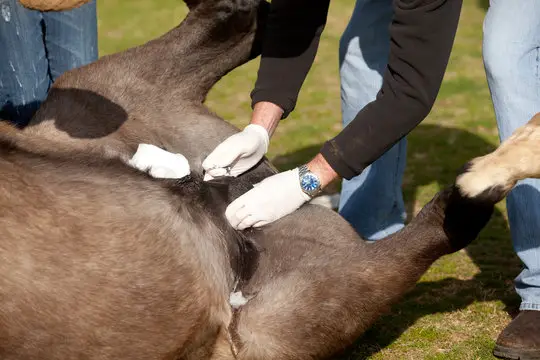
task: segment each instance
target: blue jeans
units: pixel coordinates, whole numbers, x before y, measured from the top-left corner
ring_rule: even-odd
[[[76,9],[60,12],[42,12],[25,8],[16,0],[0,0],[0,119],[7,120],[22,126],[26,125],[46,97],[50,87],[57,77],[70,69],[81,66],[96,60],[98,56],[96,6],[95,0]]]
[[[489,9],[484,22],[483,58],[501,140],[506,139],[520,126],[526,123],[532,116],[540,111],[540,0],[491,0]],[[516,291],[522,297],[521,310],[540,310],[540,179],[527,179],[518,183],[507,198],[507,208],[512,239],[514,248],[524,265],[524,269],[515,280]]]
[[[343,125],[346,126],[364,106],[374,100],[382,85],[382,76],[387,66],[390,40],[389,29],[393,14],[392,0],[357,0],[353,14],[340,42],[340,67],[342,114]],[[378,240],[403,228],[406,218],[406,214],[401,187],[406,161],[406,139],[404,138],[355,178],[343,181],[339,208],[339,212],[365,239]]]

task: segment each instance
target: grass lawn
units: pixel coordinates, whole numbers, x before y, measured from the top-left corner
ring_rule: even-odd
[[[479,239],[464,251],[443,258],[434,264],[413,290],[369,331],[358,343],[347,359],[492,359],[491,351],[497,336],[519,304],[519,299],[513,288],[513,278],[519,273],[521,265],[512,249],[504,204],[500,203],[492,220]],[[429,118],[409,135],[408,163],[403,188],[410,216],[416,213],[441,187],[451,182],[457,170],[469,159],[492,150],[499,142],[481,58],[481,29],[487,0],[467,0],[464,6],[458,34],[445,80],[436,104]],[[317,152],[324,141],[337,133],[341,129],[337,52],[339,39],[355,3],[351,0],[332,1],[329,20],[315,64],[302,91],[296,111],[281,124],[273,140],[269,155],[280,169],[287,169],[307,160]],[[180,0],[99,0],[100,56],[142,43],[172,28],[186,15],[186,8]],[[246,124],[249,118],[249,93],[254,83],[258,59],[230,74],[213,89],[207,103],[215,111],[238,126]]]

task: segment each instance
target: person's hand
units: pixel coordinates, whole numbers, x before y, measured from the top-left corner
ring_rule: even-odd
[[[251,227],[260,227],[275,221],[293,212],[306,202],[311,200],[310,196],[303,192],[300,186],[299,175],[299,171],[296,167],[295,169],[284,172],[268,177],[259,183],[254,185],[254,188],[238,198],[229,205],[226,210],[226,218],[234,229],[242,230]],[[308,169],[316,175],[321,182],[321,188],[325,188],[330,183],[339,177],[338,175],[328,163],[321,154],[317,154],[307,165]]]
[[[217,146],[213,152],[203,161],[202,166],[205,171],[205,180],[210,180],[213,178],[227,175],[236,177],[250,169],[261,160],[268,150],[269,142],[269,135],[267,130],[262,126],[254,124],[250,124],[241,132],[231,136]]]
[[[254,188],[238,198],[229,205],[226,210],[226,217],[234,229],[242,230],[252,226],[259,227],[275,221],[286,215],[290,214],[306,202],[310,200],[310,197],[302,191],[299,181],[298,168],[271,176],[265,179],[261,182],[254,185]]]
[[[182,154],[172,153],[151,144],[139,144],[137,151],[128,162],[129,165],[143,172],[148,172],[148,174],[155,178],[179,179],[188,176],[191,172],[189,162]]]

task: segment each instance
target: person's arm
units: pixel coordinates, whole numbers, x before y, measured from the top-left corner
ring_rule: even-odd
[[[251,95],[253,111],[250,123],[243,131],[228,138],[216,147],[213,152],[206,157],[202,164],[205,173],[205,179],[226,175],[237,176],[248,170],[260,161],[268,149],[269,140],[281,119],[286,117],[294,109],[299,92],[315,58],[321,34],[325,25],[329,6],[329,0],[273,0],[266,24],[262,46],[261,62],[256,83]]]
[[[339,176],[349,179],[358,174],[414,128],[428,115],[435,101],[445,72],[455,36],[462,4],[462,0],[394,0],[395,15],[390,28],[391,41],[388,65],[383,78],[383,85],[376,99],[361,110],[353,121],[339,134],[324,145],[321,151],[308,165],[309,169],[319,176],[323,187]],[[227,208],[226,215],[231,225],[238,229],[262,226],[278,219],[294,211],[309,199],[302,191],[298,182],[298,168],[269,177],[254,188],[231,203]]]
[[[286,118],[295,107],[299,92],[312,65],[316,55],[321,35],[326,22],[329,6],[329,0],[273,0],[267,22],[263,44],[257,80],[251,94],[253,111],[252,123],[262,122],[263,126],[269,123],[272,132],[280,119]],[[266,118],[266,123],[260,120]]]
[[[462,4],[462,0],[398,0],[394,2],[395,15],[390,28],[391,42],[388,66],[384,75],[382,87],[376,99],[361,110],[352,122],[334,138],[325,143],[319,156],[313,161],[313,166],[326,167],[321,173],[321,177],[327,177],[325,173],[334,171],[342,177],[349,179],[360,173],[420,123],[429,113],[434,103],[440,88],[454,41]]]

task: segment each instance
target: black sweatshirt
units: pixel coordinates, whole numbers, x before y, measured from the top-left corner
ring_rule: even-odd
[[[360,173],[420,123],[429,113],[438,94],[454,41],[463,0],[394,0],[394,17],[390,27],[390,52],[382,86],[375,101],[371,102],[360,111],[352,122],[335,137],[324,144],[321,150],[322,155],[340,176],[349,179]],[[258,77],[252,95],[252,106],[261,101],[268,101],[281,107],[284,111],[283,119],[294,109],[300,89],[315,58],[321,34],[325,25],[329,6],[329,0],[273,0],[266,28]]]

